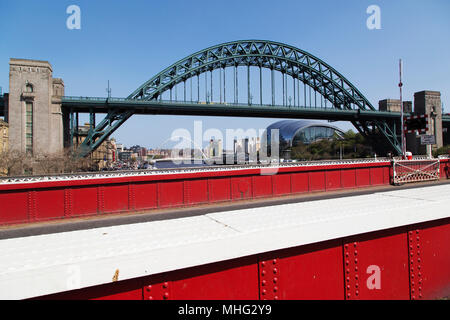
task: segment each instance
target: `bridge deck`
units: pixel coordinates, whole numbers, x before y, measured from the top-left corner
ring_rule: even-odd
[[[239,117],[298,118],[318,119],[355,120],[356,118],[369,120],[378,119],[399,119],[401,113],[364,110],[342,110],[330,107],[326,108],[263,105],[256,104],[252,105],[245,104],[225,103],[206,103],[152,100],[152,101],[117,98],[72,97],[62,97],[62,105],[66,108],[70,108],[75,112],[86,113],[92,111],[99,113],[107,113],[109,109],[131,110],[137,114],[167,114],[190,115],[227,116]]]
[[[430,186],[331,199],[212,213],[198,216],[159,221],[155,221],[35,236],[1,240],[0,247],[2,258],[0,262],[0,287],[8,290],[0,290],[0,299],[20,299],[60,292],[77,288],[109,283],[119,269],[119,280],[128,279],[266,252],[364,233],[450,217],[449,208],[450,184]]]

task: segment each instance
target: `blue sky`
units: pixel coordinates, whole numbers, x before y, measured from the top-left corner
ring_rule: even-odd
[[[401,0],[393,1],[363,0],[269,1],[265,0],[251,1],[202,1],[198,0],[182,1],[92,1],[47,1],[10,1],[2,0],[0,7],[0,29],[2,34],[0,44],[0,86],[8,93],[9,71],[9,57],[47,60],[53,65],[54,76],[63,78],[66,88],[66,95],[83,96],[106,96],[107,81],[110,81],[113,97],[126,97],[144,82],[171,64],[194,52],[219,43],[242,39],[264,39],[277,41],[292,45],[309,52],[330,64],[354,84],[377,107],[379,99],[398,98],[398,58],[404,60],[404,100],[412,100],[414,92],[425,90],[440,90],[446,113],[450,110],[450,0]],[[151,116],[133,116],[113,136],[128,146],[138,144],[149,147],[159,147],[177,127],[193,131],[193,120],[203,120],[203,129],[216,128],[223,130],[227,128],[264,128],[276,119]],[[367,6],[377,4],[381,10],[381,30],[369,30],[366,26]],[[81,30],[68,30],[66,8],[73,3],[81,8]],[[337,123],[344,128],[351,128],[347,123]]]

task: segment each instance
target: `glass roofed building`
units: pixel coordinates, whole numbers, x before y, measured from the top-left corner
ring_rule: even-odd
[[[280,157],[286,158],[290,158],[289,154],[292,147],[298,146],[300,144],[309,144],[316,141],[324,139],[331,139],[337,135],[337,136],[342,138],[344,133],[341,129],[323,122],[319,122],[303,120],[283,120],[274,123],[267,127],[263,138],[267,138],[267,144],[270,148],[271,130],[274,129],[279,129]]]

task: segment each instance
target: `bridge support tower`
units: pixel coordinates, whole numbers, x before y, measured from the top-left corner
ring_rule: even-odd
[[[37,155],[42,153],[51,154],[63,151],[64,147],[63,139],[64,135],[63,130],[63,115],[61,107],[61,97],[64,96],[64,82],[58,78],[53,78],[52,73],[52,67],[48,61],[17,59],[12,58],[10,61],[10,89],[8,101],[7,119],[9,123],[9,143],[11,150],[26,152],[33,155]]]

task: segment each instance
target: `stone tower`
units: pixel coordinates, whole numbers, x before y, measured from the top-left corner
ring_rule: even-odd
[[[52,78],[52,66],[46,61],[15,59],[10,59],[10,77],[8,109],[7,115],[9,124],[9,141],[10,149],[29,153],[34,155],[45,154],[50,154],[63,151],[63,119],[61,107],[61,98],[64,94],[64,84],[62,80],[57,78]]]
[[[442,125],[442,114],[441,93],[437,91],[421,91],[414,94],[414,112],[419,115],[424,114],[428,115],[429,119],[429,130],[427,134],[436,136],[436,145],[433,146],[439,148],[443,146]]]

